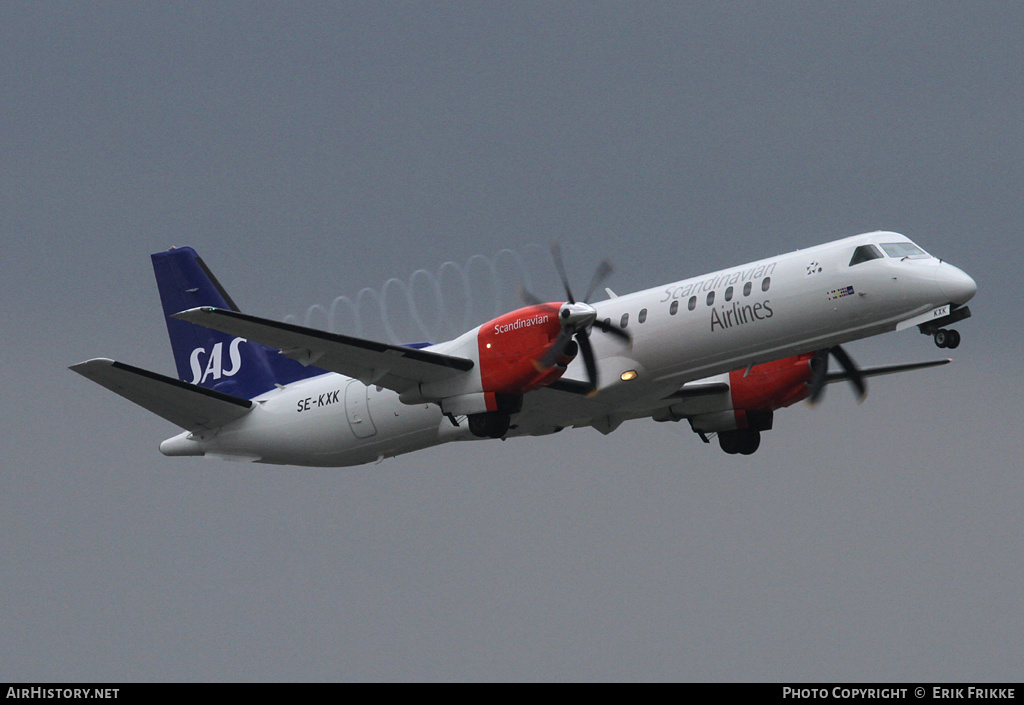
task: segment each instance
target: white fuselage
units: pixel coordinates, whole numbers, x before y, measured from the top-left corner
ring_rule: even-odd
[[[925,254],[908,257],[887,256],[851,265],[851,255],[858,246],[869,243],[910,243],[903,235],[879,231],[844,239],[595,303],[598,317],[623,326],[633,335],[631,348],[606,335],[591,335],[601,384],[593,398],[543,389],[526,393],[523,410],[515,416],[509,435],[544,434],[569,426],[591,425],[607,433],[625,419],[652,415],[685,382],[894,330],[898,325],[949,303],[964,304],[975,292],[974,280],[955,267]],[[329,372],[256,397],[256,409],[204,439],[186,433],[165,441],[160,450],[170,455],[215,455],[272,463],[319,466],[352,466],[455,440],[475,440],[464,421],[457,428],[435,403],[404,403],[397,393]],[[476,328],[453,340],[429,348],[442,353],[475,356]],[[580,359],[570,364],[564,379],[586,379]]]

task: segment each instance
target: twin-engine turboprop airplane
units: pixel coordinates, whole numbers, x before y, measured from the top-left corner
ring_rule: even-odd
[[[938,364],[949,360],[859,370],[840,346],[844,342],[916,326],[942,347],[957,347],[961,336],[946,326],[971,315],[966,305],[977,284],[961,270],[931,256],[901,234],[875,231],[631,294],[587,303],[611,267],[602,263],[582,300],[575,300],[557,250],[554,258],[566,291],[566,302],[545,302],[523,291],[527,305],[438,345],[390,345],[242,314],[192,248],[171,249],[152,258],[179,376],[178,380],[108,359],[86,361],[70,368],[185,429],[159,446],[164,455],[210,457],[307,466],[352,466],[451,441],[549,434],[567,427],[593,427],[608,434],[627,419],[688,420],[705,441],[715,432],[725,452],[749,454],[758,448],[761,432],[772,427],[773,412],[806,397],[818,398],[827,383],[847,378],[863,397],[865,377]],[[828,358],[835,358],[844,371],[828,373]]]

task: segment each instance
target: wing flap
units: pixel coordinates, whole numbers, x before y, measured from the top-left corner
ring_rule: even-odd
[[[197,432],[212,430],[246,415],[254,405],[251,401],[194,385],[163,375],[105,358],[97,358],[71,366],[70,369],[186,430]]]
[[[729,385],[723,382],[706,382],[696,381],[686,383],[678,390],[665,398],[668,399],[687,399],[697,397],[726,393],[730,391]]]
[[[472,360],[414,348],[392,345],[261,318],[234,311],[210,307],[199,307],[179,313],[174,317],[276,348],[285,355],[306,365],[312,365],[357,379],[367,385],[374,384],[399,392],[420,383],[443,380],[472,369],[474,364]]]

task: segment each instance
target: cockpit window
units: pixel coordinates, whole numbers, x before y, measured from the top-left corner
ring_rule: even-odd
[[[901,259],[905,257],[927,257],[928,255],[916,245],[910,242],[898,242],[894,243],[885,243],[879,244],[888,256]]]
[[[854,251],[853,255],[849,264],[851,267],[860,263],[874,259],[882,258],[883,256],[876,246],[869,244],[857,247]]]

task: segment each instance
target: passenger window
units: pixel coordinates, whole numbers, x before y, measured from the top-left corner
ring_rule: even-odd
[[[642,324],[646,321],[647,315],[647,309],[645,308],[639,312],[638,317],[638,323]]]
[[[734,290],[732,286],[731,286],[726,289],[724,297],[727,302],[732,300]]]
[[[752,287],[752,283],[748,281],[748,282],[745,283],[743,291],[743,295],[748,297],[751,293]]]
[[[709,306],[713,306],[715,297],[715,293],[716,292],[712,291],[708,293],[706,300],[706,305]]]
[[[679,304],[678,300],[674,300],[670,306],[670,315],[674,315],[678,312]]]
[[[620,327],[623,328],[623,329],[627,327],[628,323],[629,314],[628,313],[624,313],[621,318],[620,321]]]
[[[697,297],[695,296],[691,296],[688,302],[688,310],[692,311],[695,309],[697,302]]]
[[[766,277],[763,281],[761,287],[763,292],[767,292],[769,289],[771,281],[770,277]]]
[[[855,249],[849,265],[851,267],[857,264],[874,259],[882,258],[883,256],[875,246],[869,244],[860,246]]]

